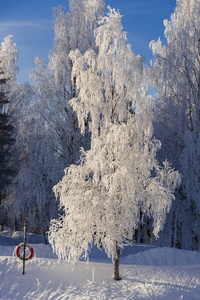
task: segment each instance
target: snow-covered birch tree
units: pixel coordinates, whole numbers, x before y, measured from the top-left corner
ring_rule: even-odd
[[[13,94],[16,99],[16,106],[12,106],[13,116],[16,120],[17,133],[16,134],[16,141],[14,149],[15,159],[15,163],[18,167],[18,173],[13,182],[9,195],[8,208],[9,208],[8,212],[11,218],[10,225],[18,229],[23,225],[22,221],[26,218],[28,219],[28,230],[38,230],[38,232],[44,233],[48,228],[50,218],[55,217],[57,213],[55,198],[52,192],[52,187],[56,181],[60,179],[60,170],[63,166],[60,161],[59,156],[55,150],[47,146],[48,142],[53,144],[52,139],[56,150],[57,145],[56,140],[51,131],[45,123],[44,119],[40,118],[40,114],[36,115],[35,100],[35,96],[31,87],[28,83],[24,85],[19,85]]]
[[[165,219],[166,212],[169,210],[173,197],[172,193],[180,179],[179,175],[170,168],[169,164],[165,161],[163,169],[159,166],[155,155],[160,146],[160,142],[152,138],[152,123],[151,98],[146,95],[146,83],[142,84],[142,80],[145,72],[143,68],[143,59],[138,55],[134,55],[130,46],[127,42],[126,33],[122,31],[121,16],[119,12],[109,8],[108,14],[100,22],[100,26],[95,32],[97,51],[89,50],[83,56],[78,50],[71,52],[70,57],[73,63],[72,81],[76,75],[77,97],[69,101],[77,114],[80,127],[83,132],[85,128],[85,117],[90,116],[89,128],[91,132],[91,149],[87,151],[82,150],[82,156],[79,164],[70,166],[65,169],[65,176],[54,188],[55,195],[60,198],[60,205],[64,213],[59,220],[53,220],[49,232],[49,241],[60,258],[74,261],[80,257],[87,257],[93,244],[104,248],[108,256],[112,258],[114,265],[113,279],[119,280],[119,266],[120,248],[124,248],[124,244],[132,240],[134,231],[139,225],[141,213],[151,216],[154,222],[154,234],[157,235]]]
[[[157,119],[155,129],[155,134],[161,141],[163,146],[160,155],[162,158],[167,156],[170,162],[182,173],[183,177],[182,184],[169,216],[165,232],[165,241],[167,235],[169,243],[173,246],[195,250],[200,249],[200,191],[199,187],[200,177],[200,139],[199,135],[200,127],[200,120],[199,116],[200,112],[200,2],[197,0],[178,0],[176,10],[171,16],[170,21],[164,20],[165,29],[166,45],[162,45],[160,40],[151,42],[151,46],[155,57],[153,68],[154,83],[158,90],[157,108],[156,113]]]
[[[78,49],[83,54],[89,49],[95,49],[94,29],[98,26],[97,20],[104,15],[104,0],[69,0],[69,12],[65,12],[61,6],[54,9],[54,32],[55,32],[53,49],[49,57],[48,73],[51,78],[51,84],[48,90],[51,90],[51,97],[42,103],[48,103],[46,110],[46,112],[50,111],[48,119],[53,129],[56,123],[60,125],[55,128],[58,130],[62,129],[63,133],[68,127],[68,131],[65,138],[67,139],[70,159],[70,162],[76,163],[80,146],[89,147],[89,139],[81,137],[80,132],[77,125],[77,121],[76,117],[73,113],[68,101],[76,95],[76,76],[71,82],[71,75],[73,64],[69,56],[70,51]],[[41,86],[40,75],[35,82]],[[65,120],[65,124],[60,124],[60,119]],[[51,117],[52,113],[52,108],[54,111],[53,121]]]
[[[75,163],[80,156],[79,151],[79,146],[89,147],[90,137],[83,138],[80,133],[77,123],[77,119],[69,104],[69,100],[75,96],[76,92],[76,77],[71,82],[72,62],[69,56],[71,50],[79,49],[83,53],[90,48],[94,46],[94,29],[97,25],[97,20],[103,15],[104,7],[104,0],[88,0],[84,1],[76,0],[69,0],[69,12],[65,12],[63,7],[60,6],[54,9],[54,41],[53,48],[49,56],[49,62],[47,65],[42,58],[37,57],[35,60],[35,69],[31,71],[31,76],[32,84],[35,95],[35,102],[34,106],[36,115],[39,115],[42,120],[39,124],[46,124],[46,130],[48,127],[48,138],[51,130],[53,136],[46,142],[46,147],[54,150],[59,158],[60,163],[63,162],[63,166],[60,171],[61,175],[63,168],[71,163]]]
[[[7,93],[9,101],[4,107],[4,111],[11,116],[9,120],[10,124],[14,125],[14,136],[16,141],[12,149],[12,157],[10,157],[9,164],[15,166],[16,172],[13,171],[13,179],[9,187],[3,202],[3,207],[5,214],[6,225],[19,230],[22,221],[26,216],[29,220],[29,224],[32,230],[38,228],[43,232],[47,230],[50,218],[57,215],[56,205],[52,191],[52,187],[57,180],[59,180],[57,168],[62,167],[58,167],[59,163],[55,156],[54,151],[47,151],[46,141],[53,139],[55,144],[55,140],[53,136],[50,137],[44,120],[40,118],[35,108],[38,104],[35,100],[33,89],[27,84],[21,85],[16,81],[18,50],[16,46],[13,42],[13,38],[10,34],[1,44],[0,54],[1,68],[2,76],[6,78],[6,84],[4,84],[3,91]],[[50,165],[50,160],[54,168],[53,173]]]
[[[54,10],[54,29],[55,35],[53,48],[49,56],[49,63],[45,63],[43,59],[38,56],[35,60],[35,69],[31,73],[31,84],[18,85],[12,95],[12,99],[8,108],[16,122],[17,129],[15,151],[15,162],[19,169],[19,171],[13,183],[9,196],[7,211],[10,215],[9,219],[12,227],[15,219],[15,228],[20,228],[21,220],[27,216],[30,230],[37,230],[43,233],[48,229],[50,219],[55,218],[57,214],[57,205],[52,189],[55,184],[63,177],[63,169],[71,163],[76,162],[79,155],[79,146],[83,144],[76,117],[68,102],[75,94],[75,86],[74,81],[71,82],[72,63],[69,57],[70,50],[74,50],[78,47],[82,53],[94,45],[94,35],[93,31],[97,25],[96,20],[103,14],[104,6],[104,0],[89,0],[85,1],[75,0],[70,0],[69,5],[70,11],[65,13],[64,8],[59,7]],[[7,49],[7,55],[12,51],[8,51],[8,45],[3,49]],[[11,70],[14,71],[13,67],[10,69],[9,78],[11,78]],[[12,40],[9,37],[7,44]]]
[[[13,36],[11,35],[7,35],[9,36],[5,37],[3,42],[1,43],[0,52],[1,72],[2,72],[4,77],[7,78],[7,79],[6,87],[7,91],[5,91],[10,93],[12,89],[16,82],[16,75],[18,71],[17,63],[18,59],[18,50],[16,45],[13,41]]]

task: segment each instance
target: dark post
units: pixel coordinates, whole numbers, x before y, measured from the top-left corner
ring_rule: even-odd
[[[24,276],[25,272],[25,257],[26,243],[26,219],[24,219],[24,245],[23,260],[23,271],[22,273]]]

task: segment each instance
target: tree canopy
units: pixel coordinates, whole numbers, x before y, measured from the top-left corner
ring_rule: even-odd
[[[54,188],[55,193],[60,199],[61,207],[64,211],[64,215],[58,220],[53,220],[49,233],[49,240],[59,257],[70,260],[75,260],[83,255],[86,259],[92,243],[103,248],[114,263],[114,279],[119,279],[119,249],[124,247],[124,242],[132,241],[134,230],[139,227],[141,211],[144,215],[152,216],[155,236],[159,232],[164,221],[166,213],[169,209],[173,196],[172,192],[176,187],[180,177],[170,167],[166,161],[163,168],[159,167],[156,157],[156,153],[160,146],[160,142],[152,138],[152,124],[150,108],[150,98],[145,95],[145,85],[142,86],[143,74],[143,59],[139,56],[134,55],[126,41],[126,34],[122,31],[121,20],[121,15],[113,9],[109,9],[108,15],[101,19],[100,26],[95,32],[98,53],[92,50],[87,51],[83,56],[78,50],[71,52],[70,56],[73,62],[72,78],[76,75],[77,98],[73,98],[70,102],[77,114],[79,123],[83,131],[86,117],[90,116],[89,128],[91,132],[91,149],[86,152],[82,150],[82,156],[79,164],[69,166],[65,171],[65,176]]]

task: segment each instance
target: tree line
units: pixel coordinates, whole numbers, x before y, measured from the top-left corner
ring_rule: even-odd
[[[166,44],[162,45],[160,40],[150,42],[154,57],[151,66],[145,65],[144,58],[133,53],[121,24],[122,17],[118,11],[109,7],[106,13],[104,0],[92,1],[70,0],[67,13],[61,6],[54,9],[54,42],[48,63],[39,57],[35,59],[34,68],[30,73],[30,82],[21,85],[16,81],[18,50],[10,35],[1,43],[0,54],[0,132],[1,208],[0,219],[1,225],[8,225],[17,230],[21,228],[24,217],[28,218],[29,230],[49,233],[49,240],[59,256],[74,260],[81,256],[87,257],[92,244],[103,247],[114,263],[114,278],[119,279],[118,269],[120,250],[124,244],[134,240],[151,242],[159,236],[158,241],[163,245],[199,251],[200,245],[200,186],[200,140],[199,136],[200,124],[200,35],[199,1],[179,0],[170,21],[164,20]],[[157,95],[150,95],[150,87],[156,87]]]

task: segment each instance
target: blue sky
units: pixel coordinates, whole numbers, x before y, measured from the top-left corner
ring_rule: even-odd
[[[0,0],[0,43],[7,35],[12,34],[19,50],[19,59],[18,64],[19,70],[18,81],[23,82],[28,81],[28,73],[33,67],[33,62],[36,56],[42,56],[47,62],[49,52],[52,48],[54,35],[52,21],[53,23],[52,9],[60,4],[68,9],[68,0],[36,0],[32,1],[28,0]],[[176,0],[107,0],[105,5],[109,5],[113,8],[118,9],[123,16],[122,22],[124,29],[128,34],[128,41],[131,45],[134,53],[142,55],[146,58],[147,65],[152,58],[152,54],[149,48],[149,44],[152,39],[157,40],[159,36],[163,42],[165,42],[163,20],[168,19],[173,12],[176,5]]]

